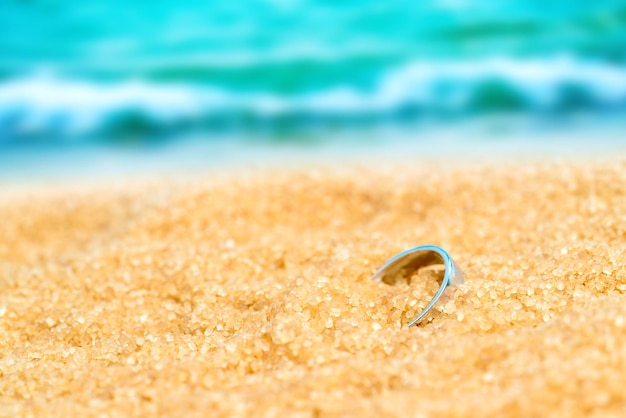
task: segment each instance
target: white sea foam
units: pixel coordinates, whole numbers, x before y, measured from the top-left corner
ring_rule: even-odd
[[[24,133],[54,131],[69,135],[96,133],[107,126],[112,120],[129,112],[139,115],[157,127],[183,120],[191,123],[215,116],[247,114],[263,119],[295,114],[321,118],[326,116],[343,117],[389,113],[409,105],[424,110],[472,113],[477,99],[486,92],[485,85],[496,83],[522,100],[520,111],[554,110],[566,99],[567,87],[583,93],[587,106],[605,108],[626,107],[626,68],[615,64],[578,60],[567,56],[539,60],[519,60],[499,58],[471,61],[413,62],[384,73],[374,87],[366,90],[346,84],[315,92],[289,95],[272,92],[237,92],[214,86],[187,84],[159,84],[144,80],[130,80],[107,84],[42,76],[10,80],[0,83],[0,135],[19,135]]]

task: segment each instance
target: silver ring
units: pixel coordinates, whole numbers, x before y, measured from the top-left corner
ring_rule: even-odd
[[[447,252],[440,247],[432,245],[424,245],[409,249],[396,255],[384,263],[372,277],[373,280],[389,282],[384,279],[393,279],[402,269],[411,269],[415,270],[420,267],[437,264],[443,264],[445,269],[444,276],[440,287],[433,298],[423,311],[408,323],[409,327],[419,322],[438,301],[447,287],[451,285],[457,285],[463,283],[463,275],[461,271],[451,258]]]

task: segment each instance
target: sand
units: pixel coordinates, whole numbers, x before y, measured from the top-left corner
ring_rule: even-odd
[[[613,160],[493,164],[458,167],[428,166],[373,168],[329,168],[204,175],[185,180],[112,182],[44,190],[25,187],[4,195],[0,205],[0,415],[75,416],[527,416],[622,416],[626,415],[626,162]],[[445,247],[465,273],[465,281],[417,327],[404,326],[434,294],[440,277],[433,270],[416,272],[411,281],[390,285],[371,281],[371,274],[388,258],[402,250],[427,242]]]

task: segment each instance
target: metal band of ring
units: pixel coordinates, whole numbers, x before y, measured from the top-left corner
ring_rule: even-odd
[[[372,280],[383,281],[387,277],[396,276],[401,270],[410,268],[415,269],[426,266],[436,264],[443,264],[445,268],[444,276],[440,287],[433,298],[423,311],[408,323],[409,327],[417,323],[430,311],[440,298],[446,288],[451,285],[461,284],[463,281],[463,275],[461,271],[451,258],[447,252],[440,247],[432,245],[424,245],[409,249],[396,255],[383,264],[373,276]]]

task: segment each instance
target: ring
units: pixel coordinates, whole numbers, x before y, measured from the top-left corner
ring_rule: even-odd
[[[443,279],[440,287],[433,298],[423,311],[408,323],[409,327],[419,322],[438,301],[446,288],[451,285],[457,285],[463,283],[463,274],[459,268],[446,251],[440,247],[432,245],[424,245],[409,249],[394,256],[384,263],[372,277],[373,280],[387,282],[403,270],[411,269],[413,271],[421,267],[432,265],[443,264],[445,269]]]

